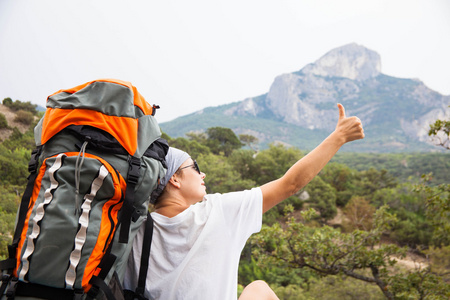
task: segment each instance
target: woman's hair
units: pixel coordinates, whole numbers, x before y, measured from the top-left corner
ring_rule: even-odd
[[[183,151],[176,148],[170,147],[168,152],[165,158],[167,166],[167,170],[165,176],[160,179],[158,185],[152,193],[150,199],[150,203],[155,204],[162,193],[171,177],[178,171],[180,166],[188,159],[190,158],[189,154]]]

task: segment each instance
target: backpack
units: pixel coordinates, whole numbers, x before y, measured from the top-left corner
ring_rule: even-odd
[[[128,82],[111,79],[100,79],[73,88],[59,91],[48,97],[45,114],[35,128],[34,133],[37,147],[32,153],[29,165],[30,176],[18,212],[12,245],[8,246],[9,258],[0,263],[3,273],[0,297],[6,293],[7,300],[22,296],[49,299],[123,299],[121,284],[132,243],[138,229],[147,216],[149,199],[159,180],[166,172],[165,157],[168,150],[168,142],[161,138],[161,131],[154,117],[157,106],[148,104],[135,87]]]

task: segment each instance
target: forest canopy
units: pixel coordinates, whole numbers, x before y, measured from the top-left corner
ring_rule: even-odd
[[[339,153],[316,178],[302,190],[263,215],[263,230],[249,241],[242,254],[239,270],[239,285],[243,286],[256,279],[266,280],[282,299],[385,299],[447,299],[450,295],[450,275],[449,203],[450,161],[448,153],[380,154]],[[172,138],[163,134],[171,146],[187,151],[197,160],[201,170],[207,174],[205,181],[209,193],[219,193],[252,188],[282,176],[293,163],[307,154],[303,150],[272,143],[267,149],[256,151],[254,145],[258,139],[248,135],[238,136],[229,128],[213,127],[202,133],[191,133],[184,137]],[[34,146],[33,121],[28,132],[22,133],[15,128],[10,138],[0,142],[0,255],[6,259],[7,247],[13,233],[15,216],[28,176],[27,164]],[[6,100],[10,108],[29,112],[35,116],[39,113],[28,105]],[[401,265],[407,259],[413,266]]]

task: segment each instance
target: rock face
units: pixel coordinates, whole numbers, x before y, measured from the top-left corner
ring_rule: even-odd
[[[342,77],[361,81],[378,76],[381,71],[381,60],[379,54],[362,46],[352,43],[330,51],[314,63],[308,65],[301,71],[306,74],[311,74],[319,76],[332,77]]]
[[[408,79],[398,79],[381,74],[381,62],[380,57],[377,53],[356,44],[350,44],[330,51],[314,63],[309,64],[299,71],[294,73],[279,75],[274,81],[265,100],[265,105],[273,112],[276,117],[286,123],[293,124],[310,129],[318,129],[333,130],[337,120],[337,112],[336,103],[343,103],[346,107],[348,115],[357,114],[363,121],[366,126],[377,123],[389,116],[394,120],[399,121],[391,129],[403,130],[406,135],[423,141],[427,140],[428,124],[436,118],[448,117],[449,111],[446,107],[450,102],[450,97],[441,95],[429,89],[420,81]]]
[[[208,117],[206,112],[215,114],[213,126],[217,126],[218,116],[225,116],[225,120],[220,125],[234,130],[238,133],[247,133],[251,132],[263,142],[278,140],[288,144],[304,146],[305,140],[299,141],[296,128],[301,128],[303,136],[310,134],[309,140],[321,132],[328,133],[334,130],[338,117],[337,103],[341,103],[345,106],[347,115],[357,115],[363,122],[367,137],[360,143],[362,151],[407,151],[411,148],[418,149],[428,149],[428,145],[418,145],[423,142],[432,142],[428,136],[429,125],[437,119],[450,119],[450,96],[444,96],[428,88],[420,80],[397,78],[381,74],[381,58],[377,53],[362,46],[353,43],[331,50],[316,61],[293,73],[283,74],[275,78],[267,94],[250,98],[218,108],[205,109],[204,118]],[[192,120],[182,126],[192,125]],[[266,126],[269,122],[273,122],[270,128]]]
[[[277,77],[271,87],[266,100],[266,104],[279,118],[288,123],[297,125],[311,129],[331,129],[335,124],[335,109],[334,105],[338,102],[342,102],[356,97],[360,90],[359,84],[363,81],[377,77],[381,71],[381,62],[380,57],[377,53],[356,44],[350,44],[330,51],[314,63],[308,65],[298,72],[289,74],[284,74]],[[333,103],[333,108],[324,104],[326,103]]]

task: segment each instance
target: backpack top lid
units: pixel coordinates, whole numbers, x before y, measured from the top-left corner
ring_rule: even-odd
[[[130,82],[113,79],[99,79],[68,89],[61,90],[51,95],[47,99],[45,114],[35,129],[35,139],[38,146],[44,144],[57,133],[70,125],[88,125],[106,131],[114,137],[130,155],[140,157],[151,144],[161,133],[154,117],[156,106],[151,106]]]

